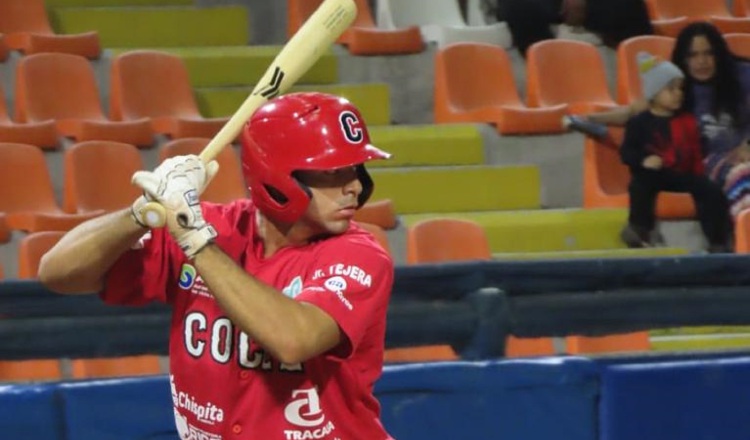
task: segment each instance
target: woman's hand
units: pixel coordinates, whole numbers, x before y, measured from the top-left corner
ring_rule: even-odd
[[[735,156],[739,162],[750,162],[750,145],[745,141],[739,146],[735,150]]]

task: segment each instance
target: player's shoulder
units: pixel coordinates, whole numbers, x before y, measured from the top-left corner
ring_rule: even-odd
[[[332,253],[338,255],[345,256],[350,259],[361,259],[370,261],[374,264],[380,264],[392,267],[394,262],[388,252],[382,247],[371,233],[358,225],[356,222],[352,222],[350,227],[345,233],[327,238],[319,242],[316,247],[319,253]]]
[[[221,224],[231,227],[249,220],[255,209],[254,205],[250,199],[240,199],[224,204],[209,202],[201,202],[201,206],[204,218],[208,222],[214,224],[215,227]]]

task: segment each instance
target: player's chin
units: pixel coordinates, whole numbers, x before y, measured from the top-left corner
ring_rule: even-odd
[[[351,223],[351,219],[333,219],[335,220],[330,220],[325,223],[325,227],[328,233],[333,235],[337,235],[345,233],[349,228]]]

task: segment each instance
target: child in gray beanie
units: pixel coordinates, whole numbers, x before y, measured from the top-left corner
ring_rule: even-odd
[[[630,167],[631,179],[629,186],[630,208],[628,223],[621,233],[621,238],[630,247],[647,247],[655,245],[656,207],[658,193],[664,191],[690,193],[695,203],[696,211],[702,230],[708,241],[710,252],[728,252],[732,225],[727,201],[720,187],[707,178],[704,173],[700,133],[696,118],[690,113],[680,111],[683,99],[683,72],[671,62],[661,60],[646,52],[639,52],[637,56],[644,97],[650,103],[647,110],[631,118],[626,125],[624,140],[620,150],[622,162]]]

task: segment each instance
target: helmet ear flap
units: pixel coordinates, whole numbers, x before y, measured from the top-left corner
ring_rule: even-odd
[[[357,174],[362,187],[362,191],[358,197],[358,207],[362,207],[369,199],[372,194],[374,190],[374,183],[371,177],[362,163],[356,167]]]
[[[310,202],[312,196],[310,190],[296,179],[290,176],[280,179],[267,179],[274,182],[263,183],[259,188],[251,188],[251,194],[256,203],[266,215],[277,221],[285,223],[293,223],[299,219],[305,212]]]

